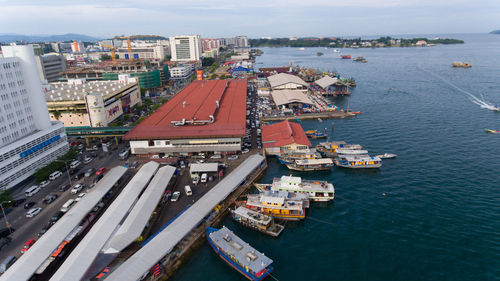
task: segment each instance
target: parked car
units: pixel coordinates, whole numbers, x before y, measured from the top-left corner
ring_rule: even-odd
[[[2,237],[4,238],[0,238],[0,249],[4,247],[2,246],[4,246],[10,243],[12,239],[11,237]]]
[[[53,172],[53,173],[49,175],[49,179],[52,181],[53,181],[62,175],[63,174],[59,171],[57,171]]]
[[[249,152],[249,149],[245,148],[247,149],[243,149],[242,152],[242,154],[245,154]]]
[[[65,184],[65,185],[60,186],[59,190],[60,192],[64,192],[65,191],[71,187],[69,184]]]
[[[56,194],[50,194],[48,195],[44,198],[42,202],[45,204],[49,204],[56,200],[58,197],[58,195]]]
[[[18,259],[14,256],[8,256],[0,265],[0,273],[3,273],[8,270],[13,263]]]
[[[106,171],[106,168],[104,167],[99,168],[96,172],[96,175],[100,175],[105,173],[104,172]]]
[[[88,164],[88,163],[92,162],[93,158],[92,157],[88,157],[88,156],[84,158],[83,162],[84,164]]]
[[[87,194],[84,192],[83,192],[79,194],[75,200],[76,201],[78,202],[79,201]]]
[[[30,239],[26,242],[21,250],[21,254],[23,254],[28,250],[32,247],[31,246],[36,242],[36,240],[32,238]]]
[[[232,155],[228,157],[228,160],[234,160],[238,159],[238,155]]]
[[[4,228],[0,230],[0,238],[8,237],[9,235],[15,231],[15,229],[14,228],[10,228],[10,231],[9,228]]]
[[[82,184],[76,184],[71,190],[71,194],[76,194],[81,191],[84,187]]]
[[[84,175],[85,177],[89,177],[95,173],[95,170],[93,168],[89,168],[85,173]]]
[[[94,179],[93,183],[95,184],[100,180],[102,179],[104,175],[102,174],[98,175],[94,178]]]
[[[139,162],[135,161],[131,163],[133,164],[130,165],[130,168],[134,169],[138,167],[138,163]]]
[[[61,211],[57,211],[49,220],[49,223],[54,223],[58,221],[64,214],[65,213]]]
[[[33,207],[36,203],[37,202],[28,202],[24,204],[24,209],[29,209]]]
[[[180,192],[179,191],[176,191],[172,194],[171,201],[174,202],[178,200],[180,196]]]
[[[42,188],[50,184],[50,181],[48,180],[44,180],[46,181],[43,181],[38,185]]]
[[[30,209],[26,214],[26,217],[29,218],[35,217],[37,215],[42,211],[42,208],[41,207],[37,207],[37,208]]]
[[[42,228],[38,234],[38,237],[40,237],[48,231],[53,224],[54,223],[50,223],[48,224],[44,227]]]
[[[24,198],[20,199],[14,200],[14,202],[12,206],[15,207],[19,206],[20,205],[26,201],[26,200],[27,199]]]

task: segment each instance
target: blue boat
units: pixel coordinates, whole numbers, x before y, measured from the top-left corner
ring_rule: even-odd
[[[266,277],[273,271],[273,267],[270,265],[274,262],[262,253],[259,252],[245,242],[226,227],[224,225],[220,230],[209,226],[206,230],[207,239],[210,245],[218,255],[232,267],[238,271],[249,280],[258,281],[262,280]]]

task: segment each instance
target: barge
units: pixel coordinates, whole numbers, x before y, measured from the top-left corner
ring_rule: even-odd
[[[256,230],[268,235],[275,237],[279,236],[282,231],[284,230],[284,226],[279,224],[275,223],[272,217],[265,215],[247,208],[243,206],[240,206],[234,210],[230,210],[233,219],[237,222],[245,226]]]

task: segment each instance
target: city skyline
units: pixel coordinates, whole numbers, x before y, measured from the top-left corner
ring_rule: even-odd
[[[353,36],[417,34],[485,33],[498,28],[496,18],[500,10],[500,4],[492,0],[487,0],[473,3],[461,0],[429,1],[408,1],[384,0],[375,2],[366,0],[346,1],[334,1],[316,0],[304,2],[296,0],[289,1],[277,0],[264,2],[246,1],[233,2],[221,0],[211,2],[209,7],[204,1],[192,0],[179,2],[169,1],[162,2],[129,0],[118,3],[114,1],[73,1],[69,4],[61,0],[44,1],[43,5],[31,0],[14,1],[8,0],[0,0],[2,4],[0,23],[5,28],[0,34],[23,34],[30,35],[75,33],[104,38],[119,34],[155,34],[166,36],[181,34],[199,34],[206,38],[213,37],[227,37],[244,34],[252,38],[258,38],[264,36],[279,37],[300,36]]]

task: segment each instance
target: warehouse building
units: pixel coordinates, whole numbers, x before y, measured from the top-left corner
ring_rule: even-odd
[[[186,155],[197,152],[233,153],[241,150],[241,139],[245,136],[246,128],[246,110],[247,80],[211,80],[207,81],[194,81],[124,136],[124,140],[129,140],[132,154],[157,154],[164,155],[181,154]]]
[[[313,106],[314,104],[302,91],[298,90],[292,90],[284,89],[286,90],[281,90],[271,91],[271,95],[275,104],[279,108],[301,108],[305,106]]]
[[[274,155],[278,154],[282,150],[290,150],[305,149],[309,148],[311,144],[304,131],[300,124],[292,122],[285,120],[285,121],[268,125],[262,126],[262,140],[263,146],[267,154]]]
[[[303,92],[307,92],[308,88],[308,83],[307,83],[299,77],[297,76],[285,73],[280,73],[278,74],[272,75],[268,77],[268,80],[272,90],[280,90],[287,89],[302,90]]]

